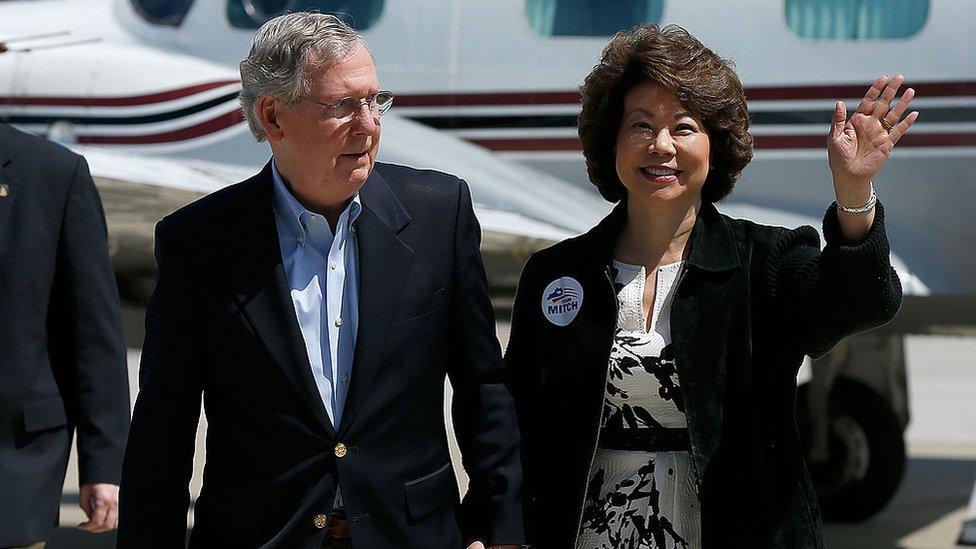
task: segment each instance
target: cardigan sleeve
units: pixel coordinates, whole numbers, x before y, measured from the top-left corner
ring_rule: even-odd
[[[841,232],[835,203],[831,205],[824,216],[823,227],[826,246],[821,251],[819,236],[812,227],[806,226],[783,233],[771,246],[766,261],[766,289],[778,320],[785,326],[793,326],[791,335],[806,355],[818,357],[829,351],[844,337],[879,326],[891,320],[900,308],[902,293],[900,281],[889,260],[889,246],[884,227],[884,207],[877,202],[874,222],[865,238],[857,243],[847,242]]]

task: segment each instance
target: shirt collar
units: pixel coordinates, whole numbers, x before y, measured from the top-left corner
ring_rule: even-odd
[[[308,239],[308,231],[303,219],[311,214],[295,197],[285,183],[277,167],[276,161],[272,157],[272,175],[274,183],[274,206],[276,211],[285,224],[287,231],[294,236],[302,236]],[[358,191],[352,199],[340,217],[340,222],[347,228],[351,228],[361,212],[362,208],[361,200]]]

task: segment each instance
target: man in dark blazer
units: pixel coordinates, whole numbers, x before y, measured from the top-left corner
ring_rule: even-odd
[[[208,422],[206,467],[189,542],[192,547],[311,547],[404,548],[513,547],[523,541],[517,423],[503,372],[479,245],[480,234],[466,183],[453,176],[374,162],[380,138],[380,117],[392,103],[392,95],[380,90],[372,59],[356,32],[331,15],[295,13],[273,19],[260,28],[242,65],[242,105],[255,138],[269,141],[274,157],[259,175],[203,198],[159,222],[156,233],[157,285],[149,306],[140,385],[123,470],[119,548],[176,547],[184,542],[195,433],[202,399]],[[470,486],[462,504],[448,450],[443,408],[445,374],[454,386],[454,422]]]
[[[120,300],[109,259],[104,218],[100,200],[84,159],[61,146],[0,124],[0,419],[0,547],[16,547],[45,541],[58,522],[61,494],[73,433],[77,430],[81,505],[89,519],[79,527],[94,533],[114,529],[117,513],[118,489],[123,447],[130,414]]]

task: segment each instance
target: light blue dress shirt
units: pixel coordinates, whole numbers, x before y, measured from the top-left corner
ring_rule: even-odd
[[[291,298],[305,344],[315,383],[334,427],[338,430],[350,382],[358,325],[358,248],[354,224],[362,209],[358,192],[340,216],[334,236],[325,216],[309,211],[293,196],[280,175],[276,163],[272,159],[272,171],[274,182],[274,210],[283,263]]]

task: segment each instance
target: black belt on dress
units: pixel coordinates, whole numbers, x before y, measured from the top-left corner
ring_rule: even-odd
[[[598,447],[602,449],[633,451],[659,452],[670,451],[690,451],[689,431],[685,428],[604,428],[600,434]]]

